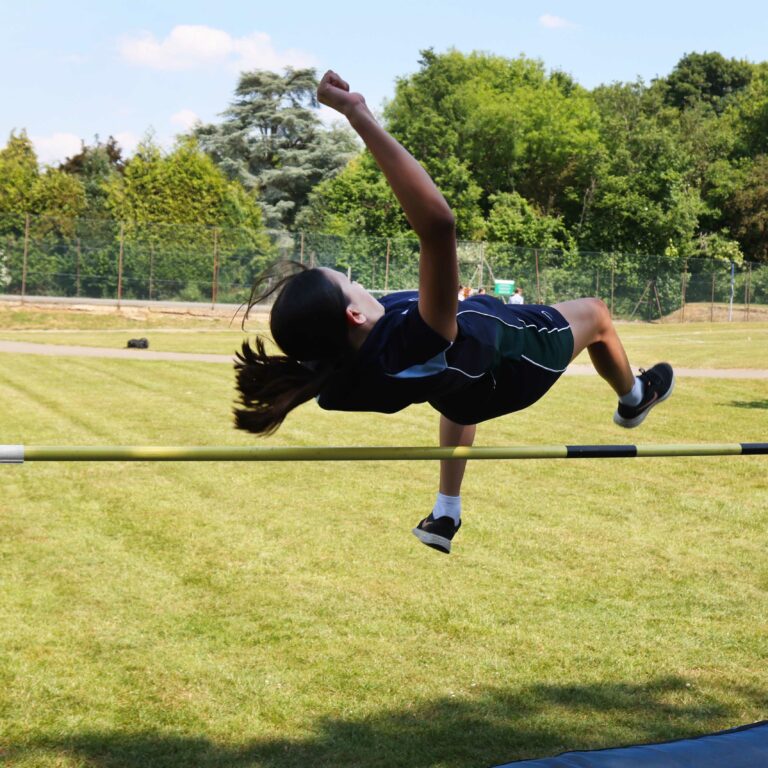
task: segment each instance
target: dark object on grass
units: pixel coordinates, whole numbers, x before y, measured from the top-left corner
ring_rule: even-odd
[[[130,339],[127,344],[127,348],[146,349],[149,347],[149,343],[148,339],[144,338],[140,338],[138,339]]]

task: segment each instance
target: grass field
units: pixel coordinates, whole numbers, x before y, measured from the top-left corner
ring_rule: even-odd
[[[698,734],[764,718],[768,710],[768,475],[765,457],[575,461],[479,462],[470,465],[464,491],[465,523],[449,558],[420,545],[408,531],[432,506],[437,466],[428,462],[292,464],[32,464],[0,468],[0,761],[10,766],[114,768],[361,766],[488,766],[523,757]],[[293,415],[275,437],[262,442],[231,429],[232,373],[226,365],[0,355],[1,443],[131,444],[435,445],[437,417],[425,406],[392,416],[324,413],[309,403]],[[477,444],[765,441],[768,437],[768,398],[765,381],[681,378],[674,396],[633,433],[612,425],[613,397],[596,377],[566,377],[546,399],[527,411],[480,426]],[[632,359],[643,365],[663,356],[687,366],[766,367],[766,324],[743,326],[624,326]],[[161,335],[169,349],[229,352],[241,334],[210,324],[191,335],[185,320]],[[97,325],[47,331],[103,340]],[[3,338],[19,338],[47,324],[27,317],[24,335],[4,324]],[[122,320],[121,329],[153,339],[157,329]]]
[[[243,337],[239,321],[222,312],[208,317],[192,317],[188,315],[156,315],[134,319],[130,312],[122,313],[110,310],[92,314],[52,309],[43,311],[0,306],[0,340],[24,341],[37,343],[115,348],[124,348],[129,338],[140,335],[149,339],[151,350],[162,351],[231,354]],[[738,368],[768,369],[768,322],[734,322],[730,323],[668,323],[662,324],[618,323],[619,329],[631,361],[637,365],[650,365],[662,357],[681,367]],[[263,323],[248,321],[247,329],[253,331],[263,329]],[[586,354],[581,362],[588,362]]]

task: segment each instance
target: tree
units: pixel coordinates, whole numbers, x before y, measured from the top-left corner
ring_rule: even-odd
[[[105,144],[97,138],[92,146],[82,142],[80,152],[68,158],[58,166],[59,170],[80,179],[85,189],[89,218],[102,218],[108,214],[107,206],[108,188],[113,177],[122,173],[125,165],[121,149],[116,140],[110,136]]]
[[[85,214],[87,207],[86,191],[81,181],[76,177],[57,169],[49,168],[38,177],[33,188],[30,203],[30,209],[40,220],[37,229],[41,232],[58,234],[63,238],[75,238],[77,219]]]
[[[337,175],[317,185],[310,193],[308,203],[297,218],[297,227],[303,231],[307,229],[340,236],[363,235],[378,237],[395,237],[404,235],[410,228],[400,205],[369,152],[365,152],[356,157]]]
[[[387,127],[427,168],[455,211],[459,236],[472,239],[482,235],[492,204],[489,198],[496,194],[518,192],[547,215],[564,215],[567,221],[578,217],[585,190],[591,185],[590,168],[600,151],[597,114],[589,94],[561,71],[548,75],[541,62],[523,57],[508,59],[483,53],[463,54],[454,50],[441,55],[429,50],[422,52],[420,72],[398,82],[395,97],[386,109]]]
[[[575,244],[572,237],[564,226],[562,219],[543,214],[518,193],[501,193],[490,197],[492,205],[487,227],[487,239],[492,242],[501,242],[514,247],[535,248],[566,251],[574,249]]]
[[[31,213],[34,188],[39,176],[38,161],[33,145],[24,130],[18,135],[12,131],[6,146],[0,152],[0,234],[23,234],[25,214]]]
[[[664,80],[666,87],[666,102],[682,110],[701,101],[711,106],[718,113],[724,109],[729,98],[749,85],[753,72],[753,66],[748,61],[733,59],[727,59],[717,52],[694,53],[683,55],[670,75]]]
[[[735,188],[731,197],[725,204],[725,213],[732,232],[738,241],[746,257],[768,264],[768,153],[758,156],[745,167],[742,177],[742,184]]]
[[[75,237],[77,219],[86,209],[85,190],[77,178],[52,168],[40,172],[35,151],[25,132],[17,136],[12,133],[7,145],[0,154],[0,234],[5,235],[4,259],[5,284],[15,284],[14,289],[18,289],[24,271],[28,290],[45,292],[53,289],[59,274],[68,272],[67,255],[67,243]]]
[[[143,291],[147,276],[151,273],[157,282],[164,281],[171,291],[182,282],[187,284],[187,298],[197,300],[201,285],[210,285],[211,267],[215,252],[226,266],[230,282],[241,283],[250,279],[250,273],[261,268],[270,257],[270,243],[263,230],[260,207],[252,194],[243,189],[239,182],[229,180],[190,136],[183,138],[172,151],[165,153],[149,137],[142,142],[134,155],[125,165],[123,174],[112,177],[109,187],[107,204],[113,218],[122,223],[126,255],[125,269],[127,275],[134,274]]]
[[[754,75],[748,87],[744,89],[734,101],[724,116],[730,123],[738,138],[737,154],[742,157],[746,156],[754,157],[760,154],[768,153],[768,61],[754,66]]]
[[[641,255],[632,258],[647,269],[668,258],[670,242],[681,256],[690,255],[694,251],[699,219],[707,211],[694,175],[689,148],[681,138],[679,110],[663,106],[658,89],[649,89],[639,82],[634,84],[616,84],[595,89],[594,96],[601,118],[601,134],[605,149],[594,169],[594,184],[578,233],[579,246],[585,250],[621,251]]]
[[[231,179],[239,180],[247,189],[257,191],[268,226],[276,228],[291,228],[299,211],[306,203],[310,190],[319,183],[337,173],[357,150],[358,146],[348,129],[324,129],[315,111],[318,106],[315,94],[318,82],[314,69],[288,70],[282,75],[268,71],[258,70],[241,74],[234,99],[224,114],[224,122],[199,127],[195,132],[205,150]]]

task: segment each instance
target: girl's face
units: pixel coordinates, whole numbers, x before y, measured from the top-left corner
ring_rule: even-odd
[[[332,269],[322,267],[321,270],[328,279],[338,285],[347,299],[350,306],[353,306],[374,320],[384,314],[383,307],[380,302],[358,283],[349,280],[345,274]]]

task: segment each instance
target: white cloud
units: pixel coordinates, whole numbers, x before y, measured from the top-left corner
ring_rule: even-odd
[[[569,28],[575,26],[573,23],[562,17],[549,14],[545,14],[539,17],[539,22],[541,26],[551,29]]]
[[[30,138],[34,146],[40,164],[53,165],[62,162],[67,158],[79,153],[82,143],[80,137],[74,134],[57,132],[49,136],[31,136]]]
[[[200,119],[198,115],[193,111],[188,109],[183,109],[171,116],[170,121],[173,125],[175,125],[186,131],[194,126]]]
[[[216,66],[226,67],[235,71],[255,69],[281,70],[288,66],[305,67],[315,65],[315,60],[310,54],[295,49],[277,50],[268,34],[255,32],[243,37],[233,37],[224,31],[201,25],[176,25],[164,39],[159,40],[149,32],[143,32],[135,36],[123,38],[120,44],[120,52],[123,58],[133,64],[153,69],[177,71]]]

